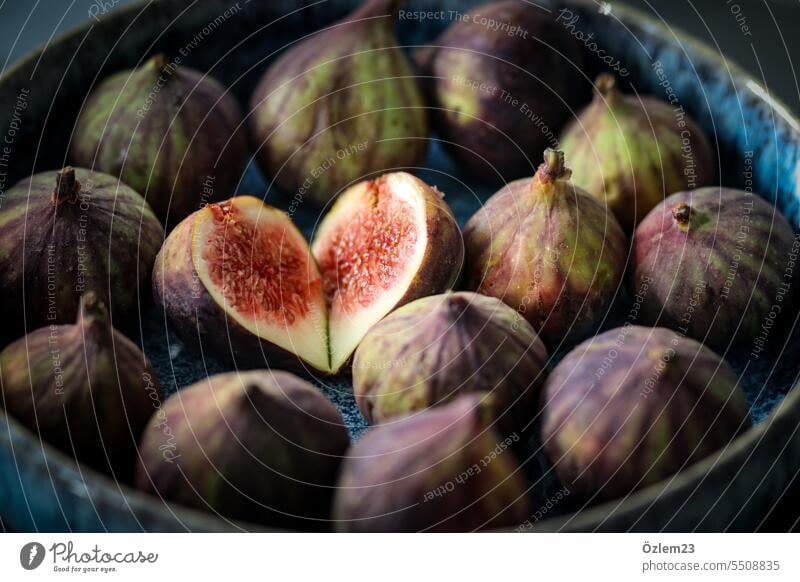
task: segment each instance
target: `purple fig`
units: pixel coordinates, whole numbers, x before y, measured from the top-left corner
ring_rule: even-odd
[[[163,55],[156,55],[139,68],[119,72],[106,79],[93,91],[82,110],[72,139],[70,153],[74,163],[113,175],[143,194],[158,216],[170,229],[185,216],[210,201],[226,198],[234,194],[248,160],[246,140],[240,108],[226,88],[206,74],[168,62]]]
[[[126,328],[139,321],[138,308],[141,298],[149,298],[148,290],[154,260],[163,239],[162,226],[141,196],[112,176],[78,168],[67,167],[60,171],[43,172],[25,179],[5,193],[0,211],[0,229],[4,236],[0,253],[0,309],[9,339],[15,339],[34,329],[47,325],[72,322],[79,307],[82,292],[92,291],[108,306],[115,327]]]
[[[763,349],[776,318],[791,314],[797,291],[791,280],[797,243],[790,224],[773,206],[755,194],[721,187],[712,187],[673,194],[650,213],[637,228],[633,241],[632,261],[634,290],[640,302],[640,314],[643,322],[669,327],[722,351],[728,346],[751,342],[754,350]]]
[[[712,183],[714,176],[714,153],[704,132],[682,109],[673,107],[655,97],[624,95],[617,89],[614,75],[602,74],[596,81],[597,93],[593,102],[564,130],[559,144],[568,158],[573,172],[573,182],[590,193],[604,199],[624,228],[630,233],[649,211],[671,193]]]
[[[343,466],[334,504],[334,517],[338,530],[359,532],[466,531],[514,526],[522,522],[531,515],[526,483],[519,465],[510,447],[520,437],[512,435],[502,439],[489,425],[478,394],[464,396],[450,403],[376,427],[359,440],[351,449]]]
[[[422,298],[397,309],[371,328],[356,351],[353,366],[353,385],[356,402],[367,420],[373,423],[451,401],[461,394],[471,393],[490,394],[496,416],[520,417],[520,425],[535,417],[548,358],[546,348],[528,322],[498,299],[461,291]]]
[[[46,441],[82,461],[100,470],[112,473],[118,479],[130,479],[138,441],[148,421],[160,404],[162,396],[160,383],[145,357],[136,345],[111,327],[105,307],[92,292],[85,294],[75,324],[45,326],[6,347],[0,354],[0,375],[3,403],[6,410]]]
[[[737,376],[720,357],[696,341],[682,337],[667,329],[627,326],[603,333],[582,343],[559,363],[546,381],[542,425],[544,447],[564,485],[579,494],[604,499],[620,497],[669,477],[722,448],[751,425],[746,397],[737,383]]]
[[[563,153],[547,149],[544,161],[533,178],[514,181],[495,194],[467,223],[464,234],[468,262],[467,275],[469,288],[500,299],[523,315],[533,326],[551,350],[556,350],[562,341],[582,339],[603,319],[620,285],[626,264],[627,240],[613,215],[604,204],[570,182],[571,171],[566,168]]]
[[[139,488],[167,500],[214,512],[228,518],[274,525],[318,529],[329,520],[330,502],[340,462],[349,442],[347,432],[335,407],[314,386],[286,372],[258,370],[249,372],[217,374],[183,389],[168,399],[147,427],[140,446],[140,462],[137,468],[136,483]]]
[[[554,18],[555,12],[548,3],[542,5],[516,0],[508,0],[482,5],[462,15],[436,39],[415,54],[415,60],[427,83],[426,92],[430,101],[433,123],[445,146],[463,169],[482,174],[498,172],[506,179],[529,175],[536,162],[529,157],[555,145],[555,131],[567,120],[580,95],[583,54],[579,44]]]

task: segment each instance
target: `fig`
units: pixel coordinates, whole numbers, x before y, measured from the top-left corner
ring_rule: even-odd
[[[207,74],[167,61],[164,55],[157,54],[137,69],[118,72],[102,81],[89,97],[80,113],[70,145],[70,155],[74,163],[114,175],[145,196],[157,215],[169,228],[208,201],[222,199],[233,195],[248,160],[246,137],[240,108],[228,90]]]
[[[38,329],[6,347],[0,354],[0,374],[3,405],[7,411],[44,440],[96,469],[110,473],[118,479],[127,480],[131,478],[138,441],[148,421],[160,404],[162,396],[161,386],[148,361],[136,345],[111,326],[106,307],[92,291],[83,295],[76,322],[72,324],[52,325]]]
[[[530,421],[535,415],[548,358],[544,345],[528,322],[514,310],[497,299],[467,292],[457,292],[422,298],[397,309],[371,328],[356,351],[353,364],[353,388],[357,404],[369,423],[378,423],[392,417],[417,411],[451,401],[459,395],[468,393],[491,394],[498,418],[519,409]]]
[[[669,477],[717,451],[750,426],[749,408],[744,394],[737,384],[737,376],[723,359],[697,341],[683,337],[670,330],[629,325],[603,333],[582,343],[559,363],[545,382],[542,428],[543,446],[563,484],[579,495],[608,499],[620,497]]]
[[[258,366],[269,360],[270,365],[281,366],[294,365],[296,358],[319,370],[329,370],[327,331],[327,312],[320,272],[302,235],[286,214],[251,196],[239,196],[220,203],[211,204],[187,217],[170,233],[156,259],[153,276],[153,290],[156,304],[162,307],[178,335],[187,343],[206,353],[224,357],[228,355],[237,365]]]
[[[360,532],[467,531],[514,526],[524,521],[531,514],[525,478],[511,448],[515,436],[502,438],[491,428],[478,394],[468,394],[446,404],[374,428],[352,446],[343,464],[334,502],[334,519],[338,530]]]
[[[464,243],[456,221],[442,194],[414,176],[403,172],[396,172],[356,184],[344,192],[321,222],[314,238],[311,249],[320,267],[328,306],[332,369],[337,370],[346,363],[368,329],[395,308],[419,298],[448,290],[459,280],[464,257]]]
[[[506,0],[482,5],[462,15],[435,40],[413,55],[421,76],[426,80],[424,87],[431,109],[432,122],[446,149],[462,168],[477,175],[500,173],[504,180],[529,175],[536,164],[528,156],[556,144],[556,132],[566,121],[582,96],[581,69],[584,58],[580,45],[555,19],[553,5]]]
[[[343,20],[315,33],[282,54],[269,68],[258,85],[251,99],[250,131],[261,168],[278,186],[317,205],[325,205],[344,187],[373,173],[397,168],[418,166],[425,161],[428,135],[425,105],[410,63],[399,46],[394,32],[394,15],[401,1],[395,0],[368,0],[360,8]]]
[[[0,231],[5,238],[0,253],[0,312],[8,339],[16,339],[30,331],[46,325],[72,322],[79,307],[82,292],[92,291],[109,307],[114,326],[125,329],[138,322],[139,288],[149,288],[152,267],[163,238],[162,226],[142,197],[112,176],[79,168],[66,167],[60,171],[43,172],[24,179],[5,193],[0,211]]]
[[[334,405],[310,384],[287,372],[266,370],[214,375],[181,390],[168,399],[146,428],[140,447],[140,458],[136,473],[136,484],[139,489],[170,501],[213,512],[228,518],[280,526],[318,529],[329,520],[332,493],[341,459],[349,443],[348,434]]]
[[[641,219],[667,196],[680,190],[691,189],[711,184],[714,176],[714,153],[708,139],[700,127],[679,107],[675,108],[655,97],[622,94],[616,86],[615,76],[605,73],[597,78],[595,99],[565,128],[560,140],[560,146],[568,157],[573,171],[573,182],[590,193],[604,199],[626,231],[632,232]]]
[[[183,339],[217,355],[229,354],[238,364],[259,366],[269,359],[271,365],[296,366],[299,360],[317,370],[334,374],[346,363],[368,329],[396,306],[450,288],[457,279],[463,258],[463,242],[455,220],[439,193],[410,174],[395,173],[355,185],[346,191],[322,221],[311,250],[288,216],[252,197],[237,197],[222,203],[210,205],[186,218],[169,236],[157,258],[154,275],[154,295]]]
[[[640,304],[639,315],[642,322],[668,327],[699,340],[720,351],[749,342],[758,347],[765,343],[778,314],[790,315],[797,293],[791,279],[797,246],[791,225],[771,204],[753,193],[716,186],[673,194],[651,211],[638,227],[633,238],[632,256],[633,286]]]
[[[627,238],[613,215],[603,203],[569,181],[571,172],[565,165],[563,152],[547,149],[544,156],[545,160],[533,178],[513,181],[496,193],[467,223],[464,234],[468,262],[467,275],[469,288],[500,299],[520,312],[533,326],[551,350],[555,350],[561,342],[582,339],[602,320],[615,295],[625,269],[627,249]]]

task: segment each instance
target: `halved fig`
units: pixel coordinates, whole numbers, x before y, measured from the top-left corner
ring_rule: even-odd
[[[326,306],[320,273],[303,236],[286,214],[251,196],[239,196],[218,204],[210,204],[189,216],[172,231],[156,259],[154,275],[154,297],[184,340],[215,356],[226,356],[241,365],[295,364],[297,358],[319,370],[329,371]]]
[[[443,292],[455,284],[461,271],[464,255],[463,239],[454,217],[439,191],[406,172],[396,172],[356,184],[343,192],[321,223],[311,247],[321,271],[328,310],[331,360],[331,371],[337,371],[346,363],[370,327],[376,323],[396,307],[422,297]]]

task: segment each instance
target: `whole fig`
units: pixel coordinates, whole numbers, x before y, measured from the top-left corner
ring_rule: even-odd
[[[0,211],[0,231],[4,240],[0,254],[0,307],[7,339],[17,339],[29,331],[45,325],[71,322],[79,308],[81,293],[92,290],[101,302],[108,305],[115,327],[126,328],[138,321],[138,305],[148,299],[152,267],[163,238],[162,226],[142,197],[112,176],[79,168],[67,167],[60,171],[44,172],[24,179],[5,193]]]
[[[425,160],[428,134],[425,105],[410,63],[397,43],[394,31],[394,17],[399,0],[367,0],[362,7],[343,20],[311,36],[285,52],[270,66],[252,97],[250,130],[262,170],[282,188],[319,205],[329,201],[344,187],[373,173],[397,168],[418,166]]]
[[[627,240],[613,215],[604,204],[570,182],[570,170],[565,167],[563,153],[547,149],[544,161],[533,178],[514,181],[495,194],[467,223],[464,234],[468,263],[467,274],[469,288],[500,299],[520,312],[533,326],[552,351],[564,341],[581,339],[602,320],[620,285],[626,264]]]
[[[371,328],[356,351],[353,366],[353,388],[357,403],[368,422],[379,423],[391,417],[416,411],[451,401],[461,393],[490,393],[497,416],[522,417],[521,425],[535,417],[548,359],[545,347],[529,323],[514,310],[497,299],[467,292],[458,292],[422,298],[397,309]]]
[[[582,343],[559,363],[546,381],[542,423],[543,445],[564,485],[574,492],[603,499],[620,497],[669,477],[722,448],[751,425],[746,397],[737,384],[737,377],[724,360],[696,341],[682,337],[668,329],[627,326],[606,332]]]
[[[678,191],[712,184],[714,173],[714,154],[705,132],[680,108],[675,108],[655,97],[623,95],[616,86],[616,79],[611,74],[602,74],[596,81],[597,92],[593,101],[562,133],[560,145],[568,158],[573,171],[573,182],[590,193],[604,199],[624,228],[630,233],[642,218],[667,196]]]
[[[330,518],[330,503],[340,461],[349,443],[347,432],[335,407],[312,385],[286,372],[265,370],[218,374],[183,389],[171,397],[148,425],[140,445],[140,462],[137,468],[136,483],[139,488],[167,500],[214,512],[228,518],[273,525],[319,529]]]
[[[792,281],[794,260],[799,244],[789,223],[772,205],[753,193],[720,187],[710,187],[672,195],[653,210],[638,227],[633,240],[632,263],[634,291],[640,303],[639,313],[643,322],[668,327],[701,341],[722,352],[726,347],[751,342],[754,351],[763,349],[775,320],[792,315],[798,287]]]
[[[206,74],[168,62],[163,55],[156,55],[139,68],[119,72],[104,80],[91,94],[80,114],[70,146],[70,154],[74,163],[114,175],[144,195],[156,214],[169,229],[190,213],[208,202],[233,195],[246,166],[248,158],[246,140],[240,108],[226,88]]]
[[[551,2],[535,3],[507,0],[482,5],[464,14],[427,47],[420,49],[415,55],[415,61],[425,79],[433,123],[446,148],[463,169],[481,175],[498,173],[506,179],[529,175],[536,164],[529,156],[555,145],[558,128],[568,119],[570,112],[581,100],[581,69],[583,62],[583,53],[577,41],[555,20]]]
[[[5,409],[43,439],[81,461],[123,480],[130,480],[138,441],[148,421],[160,404],[162,396],[160,383],[145,357],[136,345],[111,327],[104,305],[91,293],[84,294],[75,324],[45,326],[12,343],[0,353],[0,384]]]
[[[463,396],[450,403],[376,427],[353,445],[343,465],[334,503],[334,517],[338,530],[360,532],[463,531],[508,527],[521,523],[531,515],[526,481],[510,447],[520,437],[512,435],[503,439],[490,427],[478,394]]]

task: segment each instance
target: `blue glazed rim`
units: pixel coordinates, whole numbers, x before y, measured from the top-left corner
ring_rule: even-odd
[[[748,528],[746,516],[740,515],[744,502],[769,508],[768,502],[781,494],[800,468],[800,391],[793,388],[765,420],[733,442],[730,446],[669,479],[618,500],[533,524],[529,531],[556,531],[697,529]],[[0,460],[4,466],[19,469],[24,462],[26,482],[39,484],[39,488],[26,488],[19,474],[0,476],[0,497],[13,497],[19,503],[8,525],[48,531],[55,522],[76,530],[177,530],[208,531],[265,530],[260,526],[238,523],[158,500],[75,463],[71,458],[40,440],[12,418],[0,413]],[[603,25],[622,26],[652,48],[652,54],[674,73],[673,80],[690,74],[681,99],[722,108],[728,96],[705,91],[710,82],[692,89],[691,75],[717,80],[719,91],[731,85],[742,113],[745,128],[757,125],[747,120],[772,119],[767,129],[775,138],[760,152],[754,189],[777,203],[796,229],[800,219],[800,194],[797,190],[800,124],[783,103],[768,96],[767,92],[740,67],[723,59],[712,48],[682,32],[677,33],[635,9],[615,5],[608,14],[598,11],[599,2],[575,0],[564,4],[579,11],[592,30]],[[744,152],[748,136],[741,133],[741,125],[714,117],[711,106],[691,113],[727,147]],[[0,78],[0,89],[17,90],[27,71],[39,64],[41,49],[27,57]],[[629,52],[634,48],[625,44],[623,36],[608,35],[606,46],[643,73],[647,63]],[[124,28],[147,3],[143,2],[116,10],[104,17],[102,26]],[[150,26],[162,26],[192,3],[187,0],[167,0],[158,15],[150,14]],[[51,48],[70,44],[74,47],[94,24],[88,23],[53,42]],[[276,2],[268,9],[279,15],[298,8],[296,3]],[[358,1],[335,2],[336,17],[350,10]],[[216,0],[203,2],[208,15],[227,3]],[[444,0],[438,5],[466,11],[464,3]],[[681,509],[691,505],[707,509],[705,517]],[[321,12],[326,6],[309,8],[310,18],[324,18]],[[753,142],[763,128],[754,127]],[[641,88],[652,91],[658,86],[644,84]],[[50,480],[53,490],[40,486]],[[66,516],[65,505],[73,506]],[[331,20],[330,9],[324,20]]]

